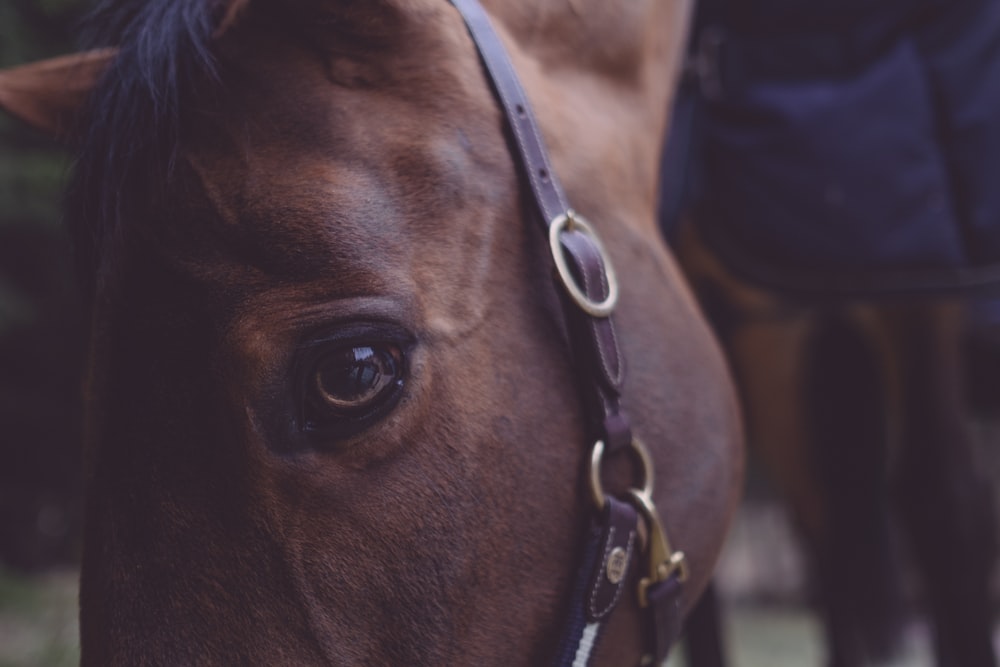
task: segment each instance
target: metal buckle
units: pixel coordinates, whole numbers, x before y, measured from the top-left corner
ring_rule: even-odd
[[[605,446],[604,442],[599,440],[595,444],[592,451],[589,476],[591,496],[598,511],[603,511],[606,499],[601,478],[601,471]],[[640,492],[651,498],[653,487],[653,468],[651,456],[639,438],[633,437],[629,448],[635,455],[640,464],[642,473],[642,488]]]
[[[644,548],[648,568],[647,575],[641,578],[638,585],[638,595],[640,606],[644,608],[649,605],[647,592],[650,587],[667,580],[676,573],[680,582],[687,581],[689,574],[688,566],[684,552],[673,550],[652,498],[653,486],[653,471],[652,458],[641,440],[634,437],[629,446],[639,462],[642,470],[642,488],[631,487],[627,492],[628,499],[643,517],[647,530]],[[598,511],[603,510],[606,500],[606,496],[601,479],[601,471],[605,446],[604,441],[596,441],[592,451],[589,480],[592,499]]]
[[[549,237],[551,253],[561,280],[569,295],[583,311],[594,317],[607,317],[613,312],[619,296],[619,287],[615,273],[606,249],[592,226],[582,216],[570,209],[556,217],[549,223]],[[564,229],[568,231],[579,231],[590,237],[600,254],[608,284],[608,296],[601,302],[591,300],[577,284],[567,264],[559,236]]]
[[[682,551],[673,551],[654,504],[650,496],[636,489],[630,489],[627,494],[647,523],[648,537],[645,547],[648,567],[647,576],[640,579],[638,587],[638,598],[640,606],[644,608],[650,604],[647,593],[649,588],[670,578],[675,572],[682,583],[688,579],[689,573],[686,557]]]

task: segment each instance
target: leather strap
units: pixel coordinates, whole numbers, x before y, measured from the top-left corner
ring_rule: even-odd
[[[590,528],[584,550],[584,562],[574,588],[569,617],[555,664],[560,665],[588,665],[608,615],[613,611],[630,576],[637,537],[638,514],[633,506],[608,495],[604,506]],[[515,148],[547,237],[561,216],[572,217],[564,191],[554,171],[540,128],[504,45],[478,0],[450,0],[462,16],[477,47],[512,132]],[[621,407],[621,391],[626,373],[611,313],[595,315],[582,307],[564,290],[560,290],[575,360],[581,379],[580,387],[594,440],[602,440],[609,456],[633,444],[630,420]],[[608,267],[599,243],[583,229],[569,225],[559,231],[559,245],[576,285],[591,303],[601,303],[612,293]],[[644,609],[647,652],[657,662],[663,661],[680,625],[680,578],[675,575],[649,588],[649,605]]]
[[[620,350],[612,316],[597,319],[582,311],[564,295],[564,308],[579,372],[591,381],[582,383],[580,388],[588,405],[588,414],[591,418],[591,432],[597,434],[596,439],[604,440],[607,452],[612,455],[629,445],[632,439],[631,424],[626,414],[621,408],[620,395],[625,376],[625,364]],[[560,237],[572,271],[587,296],[598,301],[608,295],[608,283],[600,252],[590,237],[578,232],[564,232]]]
[[[625,588],[632,580],[631,575],[635,565],[634,553],[637,540],[638,515],[632,505],[609,497],[603,512],[591,521],[582,553],[582,562],[576,577],[569,609],[553,664],[557,667],[576,667],[589,664],[605,627],[605,623],[621,598]]]
[[[566,198],[560,184],[556,178],[535,117],[519,79],[509,58],[507,50],[497,34],[488,16],[478,0],[451,0],[452,4],[459,10],[481,55],[513,133],[522,164],[527,173],[528,180],[546,227],[560,214],[568,209]]]
[[[605,620],[617,604],[630,580],[629,575],[637,544],[638,515],[634,507],[612,497],[608,497],[605,508],[598,522],[601,529],[599,557],[589,575],[584,604],[587,622],[599,622]]]
[[[677,574],[673,574],[666,580],[650,588],[647,592],[649,603],[644,616],[647,649],[654,658],[656,664],[660,664],[680,635],[683,623],[683,612],[681,604],[681,590],[682,584]]]
[[[462,15],[476,45],[512,131],[514,143],[546,233],[557,217],[570,211],[564,191],[553,168],[536,118],[504,45],[478,0],[450,0]],[[610,454],[628,445],[632,436],[627,416],[620,411],[619,398],[624,375],[624,366],[611,317],[591,317],[570,306],[571,331],[581,328],[589,331],[589,340],[578,340],[575,348],[593,379],[582,384],[593,419],[598,439],[603,439]],[[608,296],[607,271],[601,253],[590,236],[569,228],[561,234],[560,240],[569,264],[585,294],[596,303]]]

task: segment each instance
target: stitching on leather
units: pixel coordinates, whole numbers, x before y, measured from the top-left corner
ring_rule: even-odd
[[[618,361],[617,372],[612,372],[610,364],[608,362],[604,348],[605,346],[600,343],[600,338],[599,329],[601,322],[597,320],[592,320],[591,325],[594,335],[598,341],[597,347],[603,368],[606,376],[613,385],[616,390],[619,388],[621,373],[621,356],[611,319],[606,317],[613,346],[616,353],[616,360]]]
[[[604,376],[613,382],[615,374],[611,372],[601,341],[599,329],[600,321],[592,317],[587,319],[590,330],[596,344],[595,343]],[[585,259],[581,264],[581,274],[583,278],[584,293],[590,296],[590,278]],[[600,272],[603,277],[603,270]]]
[[[615,386],[616,390],[620,390],[624,377],[624,361],[622,357],[620,346],[617,337],[616,329],[612,318],[608,317],[607,323],[611,339],[613,340],[612,346],[615,351],[617,363],[617,373],[611,378]],[[605,354],[602,349],[601,354]]]
[[[611,370],[601,338],[600,333],[600,328],[601,322],[596,318],[590,317],[588,323],[593,337],[596,343],[596,347],[604,375],[608,380],[617,385],[615,381],[616,374]],[[589,282],[585,277],[584,282],[584,286],[589,294]],[[584,275],[586,275],[586,271],[583,271]],[[614,344],[618,343],[615,339]]]
[[[601,320],[594,318],[588,318],[591,331],[595,341],[601,365],[605,376],[612,384],[617,391],[621,386],[623,365],[620,348],[618,344],[616,333],[610,317],[606,318],[609,328],[613,347],[615,351],[617,365],[613,370],[607,359],[604,347],[601,342],[600,329]],[[590,294],[590,277],[586,269],[586,263],[581,266],[585,293]],[[598,262],[603,270],[599,272],[603,290],[602,296],[609,291],[604,270],[603,263],[599,257]]]
[[[588,606],[589,611],[592,617],[596,619],[608,611],[608,607],[604,609],[600,615],[595,609],[597,593],[602,587],[602,575],[606,571],[607,561],[613,548],[614,542],[613,538],[616,531],[615,526],[610,526],[607,540],[606,541],[601,565],[594,579],[594,584],[592,588]],[[624,576],[618,585],[620,587],[625,578]]]
[[[607,375],[614,385],[615,389],[619,389],[623,379],[623,373],[624,365],[619,344],[617,338],[616,332],[612,318],[609,315],[606,319],[610,333],[613,348],[615,352],[617,364],[614,367],[614,372],[609,371],[611,368],[604,357],[605,353],[602,345],[597,345],[602,358],[602,362],[607,370]],[[603,257],[601,257],[601,270],[599,275],[602,287],[602,296],[610,293],[610,287],[607,278],[607,268],[603,264]],[[595,336],[597,333],[597,328],[600,321],[594,319]]]
[[[611,371],[601,340],[599,329],[599,321],[595,318],[588,318],[588,325],[596,347],[604,376],[610,381],[617,386],[615,380],[616,374]],[[582,278],[584,291],[589,297],[591,292],[590,288],[591,284],[589,272],[587,270],[587,265],[586,258],[580,262],[580,271]],[[615,353],[620,357],[620,350]],[[603,277],[603,270],[600,272]]]
[[[627,571],[617,585],[615,593],[607,605],[598,612],[595,608],[597,595],[602,587],[602,577],[606,571],[607,561],[614,548],[614,538],[615,528],[611,525],[609,532],[601,567],[595,578],[595,584],[592,589],[588,607],[592,618],[598,620],[611,611],[617,604],[628,580]],[[630,530],[628,538],[625,557],[627,563],[631,563],[635,534],[635,530]]]

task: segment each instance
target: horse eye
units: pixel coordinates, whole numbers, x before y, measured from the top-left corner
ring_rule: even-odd
[[[305,379],[304,424],[307,430],[343,430],[346,423],[364,428],[369,418],[379,414],[390,401],[398,395],[403,383],[403,353],[399,347],[391,344],[345,346],[335,349],[319,358]],[[349,428],[355,432],[361,428]]]
[[[325,357],[317,367],[312,378],[316,395],[322,404],[335,410],[350,411],[366,407],[396,381],[399,364],[399,351],[391,347],[372,347],[365,346],[341,349]]]

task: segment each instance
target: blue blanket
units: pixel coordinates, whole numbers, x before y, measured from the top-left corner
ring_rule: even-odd
[[[694,212],[706,238],[731,265],[753,279],[781,288],[845,292],[1000,285],[1000,3],[993,0],[737,0],[705,0],[692,42],[699,78],[689,83],[686,104],[697,96],[694,124],[678,132],[698,131],[693,147],[699,164]],[[665,180],[677,182],[677,165],[665,172]]]

